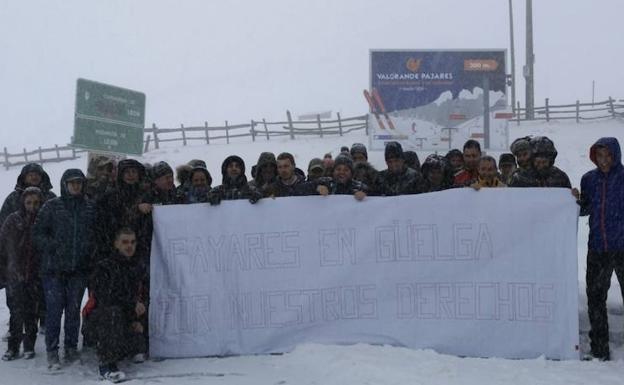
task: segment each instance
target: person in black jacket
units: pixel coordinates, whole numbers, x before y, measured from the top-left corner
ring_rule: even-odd
[[[8,361],[18,358],[20,345],[23,341],[25,359],[30,359],[34,357],[34,348],[37,335],[37,318],[39,305],[42,294],[39,276],[39,261],[33,245],[31,235],[32,227],[43,198],[40,189],[36,187],[27,187],[21,195],[21,208],[9,216],[0,229],[0,255],[6,267],[6,284],[7,302],[10,312],[10,331],[8,339],[8,348],[2,359]]]
[[[426,184],[419,170],[415,170],[408,167],[405,163],[405,156],[400,142],[387,142],[385,149],[385,157],[387,169],[379,172],[377,177],[375,189],[377,194],[384,196],[391,196],[423,193],[426,189]]]
[[[362,183],[353,179],[353,162],[349,154],[344,153],[337,156],[334,162],[333,175],[331,179],[325,178],[321,178],[315,182],[308,182],[300,185],[300,191],[298,195],[320,195],[324,196],[331,195],[353,195],[356,200],[361,201],[367,197],[368,187]]]
[[[305,182],[305,177],[300,175],[295,172],[296,167],[294,158],[292,154],[285,152],[278,155],[277,160],[277,169],[278,175],[274,182],[265,187],[262,191],[264,197],[283,197],[299,195],[298,192],[298,186]]]
[[[86,178],[80,169],[67,169],[61,179],[61,197],[55,198],[45,203],[38,215],[33,228],[33,238],[36,249],[41,258],[41,274],[47,310],[46,325],[46,347],[49,370],[60,370],[60,365],[58,353],[61,318],[65,312],[64,339],[65,362],[70,362],[78,358],[77,353],[78,336],[80,324],[80,307],[92,261],[92,254],[94,247],[94,229],[95,211],[93,203],[87,199],[84,193]]]
[[[20,198],[25,188],[32,186],[37,187],[41,190],[44,202],[57,196],[52,191],[52,186],[48,175],[39,164],[33,163],[29,163],[23,167],[17,179],[14,191],[7,196],[0,210],[0,227],[8,216],[14,212],[19,210],[21,205]]]
[[[134,230],[127,228],[121,228],[116,234],[113,254],[106,258],[102,258],[95,266],[89,282],[90,291],[95,303],[95,307],[89,316],[89,321],[96,344],[96,352],[98,357],[100,374],[105,380],[120,381],[125,378],[125,374],[117,368],[117,363],[125,358],[134,357],[135,362],[143,362],[146,351],[146,342],[144,334],[144,325],[147,314],[145,293],[143,292],[141,270],[135,256],[137,242]]]
[[[256,188],[249,186],[245,173],[245,164],[242,158],[235,155],[231,155],[224,160],[221,167],[222,175],[222,184],[212,189],[209,194],[208,200],[211,205],[216,205],[220,204],[222,200],[229,200],[248,199],[251,203],[255,203],[262,198],[262,193]]]

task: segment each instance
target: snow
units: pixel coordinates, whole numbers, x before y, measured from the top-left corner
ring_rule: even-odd
[[[277,355],[169,360],[158,362],[149,361],[141,365],[123,364],[120,369],[127,371],[132,383],[186,384],[195,383],[250,384],[416,384],[424,383],[451,384],[621,384],[624,377],[624,319],[619,285],[613,276],[608,305],[613,362],[553,361],[543,359],[517,360],[463,358],[438,354],[429,350],[412,350],[396,347],[358,344],[353,346],[329,346],[314,344],[301,345],[288,354]],[[229,144],[217,144],[177,147],[172,144],[165,148],[147,153],[139,160],[152,163],[158,160],[166,160],[173,166],[198,158],[206,160],[216,185],[220,181],[220,166],[223,159],[230,154],[241,154],[247,163],[247,176],[261,152],[266,151],[294,153],[299,168],[306,169],[310,159],[323,156],[326,152],[338,153],[341,146],[356,142],[369,143],[363,132],[355,132],[343,137],[297,139],[293,141],[287,139],[251,142],[240,140]],[[509,126],[511,139],[526,135],[545,135],[553,139],[559,152],[556,164],[568,174],[574,186],[578,186],[583,173],[594,167],[588,157],[588,147],[601,136],[614,136],[624,145],[624,122],[619,119],[577,123],[566,121],[523,123],[519,126],[513,121]],[[90,354],[83,354],[84,364],[77,363],[54,375],[47,373],[43,337],[39,336],[36,347],[37,357],[32,361],[20,360],[0,363],[1,384],[38,384],[99,383],[95,358]],[[588,324],[584,281],[586,245],[588,231],[586,218],[581,218],[579,224],[578,249],[581,352],[588,352]],[[86,169],[86,158],[45,166],[58,193],[58,180],[65,169],[75,167]],[[0,171],[0,196],[5,197],[13,188],[19,169],[15,168],[7,171]],[[4,303],[0,300],[0,334],[7,330],[8,311]],[[384,169],[383,152],[369,151],[369,160],[379,169]],[[424,159],[429,152],[419,151],[420,160]],[[493,151],[489,153],[497,157],[501,153]],[[509,224],[513,228],[513,221],[510,217]]]

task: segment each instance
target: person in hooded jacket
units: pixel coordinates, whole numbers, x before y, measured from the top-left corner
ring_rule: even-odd
[[[250,187],[261,191],[266,189],[270,185],[276,181],[278,175],[277,168],[277,161],[274,154],[271,152],[262,152],[259,157],[252,175],[254,179],[248,183]]]
[[[63,174],[61,181],[61,196],[47,201],[40,210],[34,225],[32,234],[36,250],[41,258],[41,274],[47,310],[45,339],[49,370],[60,370],[60,365],[58,353],[61,318],[65,312],[64,335],[64,357],[66,362],[71,362],[78,358],[77,347],[80,322],[80,306],[92,264],[92,255],[95,243],[94,223],[95,219],[95,206],[85,195],[86,178],[80,169],[68,169]]]
[[[447,158],[436,154],[430,154],[425,160],[421,168],[422,173],[426,183],[425,192],[432,192],[445,190],[450,188],[452,184],[452,170]]]
[[[104,195],[97,203],[97,230],[98,238],[96,255],[107,255],[111,253],[115,229],[126,227],[132,228],[136,232],[138,241],[137,248],[137,256],[147,264],[151,239],[151,229],[148,216],[139,210],[139,206],[142,202],[145,192],[143,184],[147,178],[145,168],[141,163],[133,159],[126,159],[119,162],[117,168],[117,178],[116,185],[108,191]]]
[[[222,200],[229,200],[248,199],[251,203],[255,203],[262,198],[262,193],[258,190],[249,186],[245,174],[245,164],[242,158],[235,155],[231,155],[224,160],[221,167],[222,175],[222,184],[212,189],[209,194],[208,200],[211,205],[216,205],[220,204]]]
[[[14,212],[19,210],[21,205],[21,199],[20,198],[25,188],[33,186],[39,188],[43,195],[43,201],[44,202],[57,196],[52,191],[52,186],[48,175],[38,163],[29,163],[23,167],[18,178],[13,192],[10,193],[6,198],[0,210],[0,227],[8,216]]]
[[[208,202],[208,195],[211,189],[212,181],[211,175],[205,167],[197,166],[192,169],[190,175],[190,180],[191,184],[186,193],[185,201],[190,204],[197,203],[204,203]]]
[[[618,280],[622,296],[624,296],[624,167],[622,163],[620,145],[615,137],[602,137],[590,147],[589,156],[596,168],[584,174],[581,180],[581,190],[572,189],[581,207],[580,215],[584,216],[589,215],[589,232],[586,277],[586,288],[589,318],[591,327],[589,334],[592,357],[602,360],[610,360],[609,337],[609,330],[607,316],[607,296],[614,270]]]
[[[38,211],[43,200],[41,190],[36,187],[28,187],[22,192],[20,209],[9,216],[0,229],[0,254],[6,265],[6,286],[7,302],[10,312],[8,348],[2,359],[7,361],[18,358],[20,346],[23,341],[24,359],[33,359],[37,332],[37,318],[39,313],[38,309],[42,295],[41,284],[39,273],[39,260],[32,241],[31,231]]]
[[[424,192],[426,188],[425,182],[419,170],[415,170],[407,167],[404,156],[403,150],[401,144],[393,141],[386,144],[384,153],[387,166],[387,169],[379,172],[375,185],[375,191],[378,195],[385,196],[393,196],[411,194],[416,194]]]
[[[509,187],[553,187],[572,188],[568,175],[554,165],[557,154],[554,144],[548,137],[541,136],[532,138],[530,142],[532,158],[531,168],[520,168],[512,175]]]

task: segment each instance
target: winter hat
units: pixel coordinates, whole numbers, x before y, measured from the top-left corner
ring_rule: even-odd
[[[346,165],[353,173],[353,161],[350,155],[344,153],[337,156],[334,161],[334,168],[336,168],[340,165]]]
[[[341,153],[349,153],[350,151],[349,147],[345,146],[342,146],[340,150]]]
[[[193,159],[188,162],[187,165],[191,167],[191,168],[202,167],[206,169],[207,169],[207,165],[205,161],[198,159]]]
[[[412,169],[419,170],[421,166],[420,163],[417,153],[414,151],[405,151],[404,154],[405,161],[407,166]]]
[[[153,167],[152,168],[152,176],[154,180],[166,175],[170,174],[173,175],[173,170],[169,164],[163,161],[158,161],[160,162],[155,163]]]
[[[322,160],[318,158],[313,158],[309,163],[308,168],[308,172],[309,172],[314,169],[319,169],[322,171],[324,171],[324,165]]]
[[[395,141],[391,141],[386,143],[384,156],[385,154],[385,160],[392,159],[404,159],[404,153],[402,147],[400,143]]]
[[[368,160],[368,157],[367,150],[364,144],[360,143],[354,143],[351,148],[350,151],[351,156],[354,157],[355,154],[358,153],[363,154],[366,159]]]
[[[519,138],[518,138],[513,141],[510,147],[511,152],[515,155],[518,155],[518,153],[526,150],[527,151],[531,151],[531,147],[530,143],[531,137],[527,136]]]
[[[499,166],[502,166],[506,164],[511,164],[515,166],[517,165],[516,162],[515,156],[513,154],[509,153],[504,153],[500,155],[499,160]]]
[[[534,157],[542,156],[551,159],[551,161],[554,161],[557,155],[556,149],[552,140],[545,136],[539,136],[537,137],[531,138],[530,143],[532,153]]]

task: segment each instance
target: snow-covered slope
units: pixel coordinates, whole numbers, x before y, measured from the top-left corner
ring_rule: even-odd
[[[431,351],[414,351],[395,347],[362,345],[342,346],[303,345],[290,353],[279,356],[261,356],[170,360],[121,367],[136,378],[133,383],[185,384],[190,383],[251,384],[407,384],[423,383],[444,384],[571,384],[621,384],[624,377],[624,320],[619,286],[614,278],[609,299],[610,324],[613,362],[555,362],[542,359],[527,360],[475,359],[440,355]],[[342,145],[350,145],[355,142],[368,143],[368,138],[362,133],[353,133],[344,137],[319,138],[291,141],[287,139],[266,141],[203,145],[184,147],[170,147],[148,153],[140,160],[147,162],[166,160],[173,166],[198,158],[206,160],[215,183],[220,182],[220,162],[229,154],[241,154],[247,163],[247,176],[261,151],[283,152],[288,151],[295,155],[298,166],[305,170],[310,159],[331,151],[335,156]],[[614,136],[624,145],[624,122],[617,119],[580,124],[565,122],[510,124],[510,138],[528,135],[547,135],[555,141],[559,154],[557,158],[557,165],[568,173],[574,186],[578,186],[582,174],[593,167],[588,157],[588,147],[601,136]],[[97,383],[95,357],[85,354],[85,364],[76,364],[55,375],[47,374],[43,341],[40,337],[37,346],[38,357],[32,361],[0,362],[0,383],[13,384],[44,384]],[[579,267],[579,291],[582,351],[587,351],[588,322],[584,286],[587,220],[582,217],[579,224],[578,255]],[[57,193],[59,179],[64,170],[71,167],[86,168],[86,159],[46,165]],[[0,171],[0,196],[4,197],[12,190],[19,170]],[[5,333],[8,310],[0,299],[0,333]],[[369,152],[369,159],[378,168],[384,168],[383,152]],[[419,151],[419,158],[424,159],[428,153]]]

